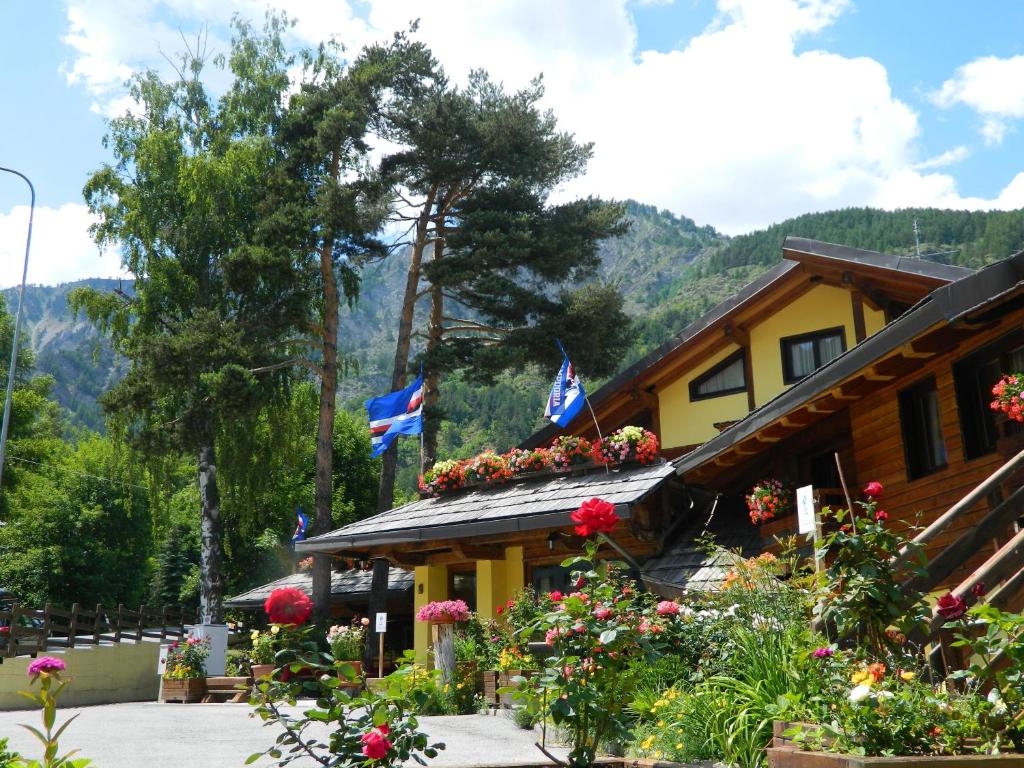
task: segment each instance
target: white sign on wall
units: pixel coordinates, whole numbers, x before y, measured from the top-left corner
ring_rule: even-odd
[[[169,650],[169,645],[161,645],[158,660],[157,674],[162,677],[166,669],[167,658]]]
[[[798,517],[798,526],[799,532],[803,534],[812,532],[816,529],[813,489],[813,485],[807,485],[796,489],[796,493]]]
[[[376,619],[375,626],[375,630],[378,634],[385,633],[387,629],[387,612],[380,612],[375,615]]]

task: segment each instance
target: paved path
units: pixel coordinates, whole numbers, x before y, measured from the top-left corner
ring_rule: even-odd
[[[278,731],[249,716],[250,706],[238,704],[163,704],[150,702],[61,709],[58,714],[58,724],[75,713],[81,714],[61,739],[62,750],[78,748],[81,756],[91,758],[95,768],[241,768],[249,755],[271,745]],[[445,742],[446,748],[431,765],[445,768],[483,766],[541,764],[547,762],[534,745],[535,734],[517,728],[509,718],[499,713],[495,716],[421,717],[421,728],[435,741]],[[10,746],[29,757],[40,757],[39,744],[17,723],[39,724],[39,711],[0,712],[0,736],[10,737]],[[311,760],[292,763],[297,768],[309,768],[316,764]],[[253,764],[267,768],[275,762],[265,758]],[[561,756],[565,750],[552,750]]]

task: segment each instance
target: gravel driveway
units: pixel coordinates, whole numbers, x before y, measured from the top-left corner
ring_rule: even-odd
[[[58,723],[75,714],[80,715],[61,739],[62,750],[78,748],[81,756],[91,758],[95,768],[241,768],[248,756],[271,744],[278,731],[248,716],[251,708],[240,704],[167,704],[146,702],[60,709]],[[509,718],[499,713],[494,716],[420,717],[421,727],[432,739],[446,744],[446,749],[430,764],[448,768],[456,766],[540,765],[548,762],[534,745],[536,734],[517,728]],[[0,712],[0,736],[10,737],[10,746],[28,757],[40,758],[39,743],[17,723],[39,724],[39,711]],[[310,760],[292,763],[297,768],[310,768],[317,764]],[[275,762],[264,758],[253,765],[268,767]],[[554,749],[555,754],[564,755],[565,750]]]

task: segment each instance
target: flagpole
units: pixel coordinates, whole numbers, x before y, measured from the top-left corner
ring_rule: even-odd
[[[588,396],[584,395],[584,399],[592,418],[599,441],[603,443],[603,436],[594,411],[591,404]],[[558,347],[567,360],[568,356],[560,340],[557,337],[555,340]],[[605,465],[606,472],[610,471],[607,465]]]

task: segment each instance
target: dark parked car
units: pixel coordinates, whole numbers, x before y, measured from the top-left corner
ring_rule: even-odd
[[[12,607],[17,600],[16,596],[8,590],[0,588],[0,612],[10,611]],[[18,626],[29,628],[38,628],[42,626],[42,621],[36,617],[24,616],[18,616]],[[0,641],[9,634],[9,619],[4,616],[0,616]]]

